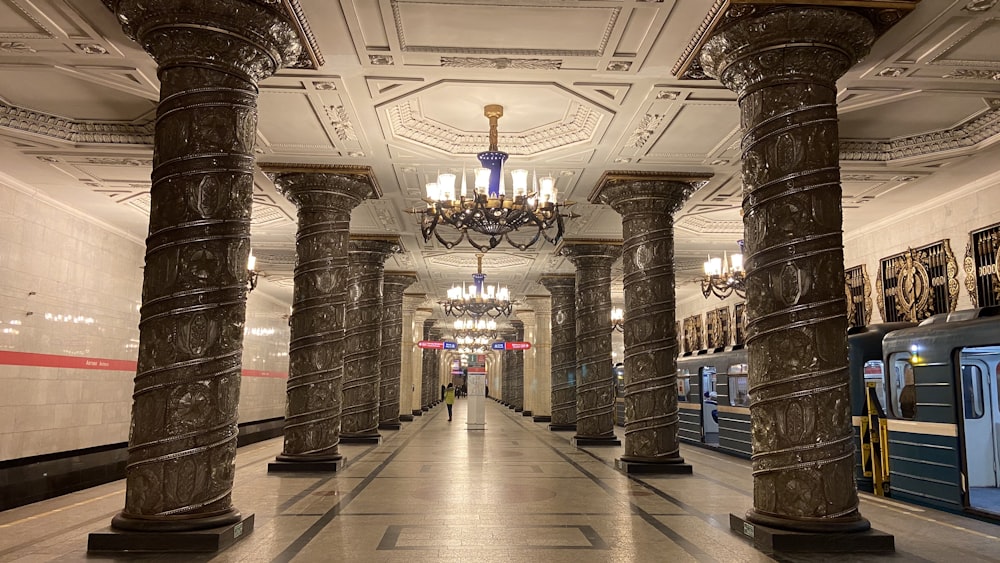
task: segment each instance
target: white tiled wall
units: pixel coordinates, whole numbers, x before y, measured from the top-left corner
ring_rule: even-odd
[[[877,228],[857,233],[845,233],[844,243],[845,267],[850,268],[864,263],[871,280],[873,309],[872,323],[883,322],[877,306],[875,283],[881,258],[904,251],[909,247],[919,247],[949,238],[951,248],[958,263],[958,276],[960,292],[957,310],[972,308],[972,304],[964,285],[965,277],[962,263],[970,231],[1000,222],[1000,184],[995,184],[967,195],[944,202],[940,205],[912,214],[879,224]],[[678,303],[677,317],[679,321],[689,316],[703,314],[712,309],[740,302],[735,296],[723,301],[713,297],[705,301],[700,295],[695,299],[689,299]]]
[[[35,196],[0,184],[0,351],[20,352],[135,361],[137,355],[139,308],[144,250],[142,244],[65,211]],[[0,365],[0,461],[127,441],[130,418],[133,372]],[[248,304],[243,369],[287,374],[288,307],[265,296],[251,294]],[[284,415],[285,378],[244,376],[240,404],[240,422],[277,417]]]

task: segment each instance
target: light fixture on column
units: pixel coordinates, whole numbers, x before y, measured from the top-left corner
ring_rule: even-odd
[[[723,259],[710,257],[704,264],[704,276],[701,282],[702,292],[706,299],[712,294],[721,299],[725,299],[734,293],[741,298],[746,298],[745,278],[747,274],[743,268],[743,254],[744,246],[742,238],[738,243],[742,252],[728,256],[724,253]]]
[[[248,273],[246,285],[247,291],[247,295],[257,287],[259,272],[255,269],[256,263],[256,259],[251,250],[247,262],[247,267]]]
[[[465,315],[475,318],[481,317],[485,315],[491,318],[510,315],[512,311],[512,304],[509,291],[505,286],[484,286],[485,274],[482,273],[482,263],[483,253],[477,255],[477,273],[473,275],[473,284],[468,286],[464,284],[453,286],[448,292],[446,300],[439,302],[442,306],[446,315],[460,317]]]
[[[473,193],[469,194],[466,175],[463,168],[460,191],[456,191],[456,175],[451,173],[439,174],[436,182],[426,184],[426,209],[415,209],[410,211],[421,215],[420,226],[425,241],[430,241],[432,235],[449,250],[466,238],[473,247],[483,252],[496,247],[503,240],[522,251],[531,246],[541,238],[556,245],[564,235],[564,219],[577,216],[563,212],[572,202],[558,203],[555,179],[549,175],[539,179],[533,176],[531,186],[528,181],[529,172],[523,168],[511,171],[511,193],[507,194],[503,166],[509,155],[498,150],[497,121],[503,114],[503,106],[493,104],[485,106],[484,113],[489,120],[489,150],[477,154],[482,168],[475,169]],[[441,225],[449,225],[460,231],[456,239],[446,241],[437,228]],[[490,237],[486,243],[475,242],[470,235],[469,230]],[[526,236],[513,240],[510,235],[516,231],[526,232]]]
[[[617,331],[621,333],[624,331],[624,313],[623,309],[619,308],[612,308],[611,313],[611,323],[612,329]]]

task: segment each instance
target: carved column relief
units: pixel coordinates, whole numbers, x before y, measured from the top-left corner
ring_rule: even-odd
[[[524,351],[511,351],[512,366],[511,375],[512,398],[511,402],[515,412],[522,412],[524,409]],[[514,329],[513,341],[523,341],[524,335],[524,323],[521,321],[510,321]]]
[[[381,344],[382,318],[382,285],[385,259],[392,253],[399,252],[401,248],[398,240],[352,238],[350,243],[349,262],[348,299],[345,317],[346,332],[345,337],[342,433],[341,440],[347,442],[378,440],[380,374],[381,370],[379,360]]]
[[[531,354],[529,358],[530,363],[526,367],[526,384],[528,388],[525,396],[530,397],[530,402],[526,397],[526,409],[530,408],[534,422],[551,422],[551,390],[552,386],[551,375],[552,371],[551,362],[552,348],[551,344],[552,326],[550,310],[550,297],[529,296],[525,300],[528,306],[532,307],[534,322],[525,339],[531,343]]]
[[[612,346],[610,329],[611,295],[611,265],[621,254],[621,246],[609,244],[579,243],[564,243],[562,253],[576,265],[576,352],[578,369],[577,384],[577,431],[574,437],[578,444],[585,441],[594,442],[619,443],[614,434],[614,422],[615,396],[611,357]]]
[[[416,275],[411,273],[386,273],[383,278],[383,286],[381,342],[379,361],[381,372],[379,384],[379,429],[400,429],[400,403],[402,380],[403,296],[405,289],[417,281]],[[407,415],[410,409],[406,408]]]
[[[122,530],[175,531],[217,527],[238,522],[243,518],[232,504],[245,310],[257,110],[258,82],[296,59],[301,48],[292,23],[280,10],[280,5],[238,0],[208,2],[122,0],[112,6],[126,34],[141,45],[159,65],[160,97],[155,128],[150,213],[142,297],[138,362],[134,388],[124,510],[113,518],[112,526]]]
[[[427,411],[439,398],[440,394],[437,386],[434,382],[434,378],[436,366],[436,355],[434,350],[428,349],[422,350],[421,390],[421,411]],[[423,335],[423,340],[433,340],[434,333],[432,329],[435,321],[431,319],[424,320]]]
[[[367,197],[375,195],[369,169],[356,169],[356,173],[311,171],[278,165],[268,165],[263,168],[272,178],[278,190],[298,207],[297,255],[290,322],[289,369],[283,451],[277,458],[277,462],[335,462],[343,458],[338,449],[341,425],[346,290],[348,279],[348,235],[351,211]],[[277,464],[270,467],[271,471],[292,470]]]
[[[660,469],[686,473],[692,471],[679,454],[678,428],[679,416],[676,380],[677,336],[675,332],[676,322],[673,216],[693,192],[707,182],[711,175],[647,175],[609,173],[604,176],[591,200],[608,204],[622,216],[625,314],[624,332],[625,394],[625,451],[621,461],[642,464],[661,464]]]
[[[408,388],[410,396],[409,401],[405,403],[412,416],[422,415],[423,398],[425,392],[423,378],[423,364],[425,351],[419,348],[417,343],[424,338],[424,324],[433,314],[433,310],[417,308],[412,314],[411,323],[403,323],[409,333],[408,353],[404,355],[403,369],[408,371],[410,384]],[[425,296],[420,296],[419,301],[414,297],[414,307],[418,307],[423,301]],[[404,311],[404,319],[408,313]]]
[[[800,531],[855,531],[867,529],[870,523],[860,516],[854,477],[854,443],[849,402],[846,331],[847,327],[838,149],[836,80],[867,53],[876,36],[871,22],[856,11],[835,8],[734,6],[701,51],[701,66],[739,96],[743,134],[744,217],[747,257],[747,309],[753,455],[754,506],[746,518],[757,524]]]

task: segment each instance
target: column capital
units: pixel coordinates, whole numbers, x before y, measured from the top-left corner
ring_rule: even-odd
[[[594,266],[603,266],[608,267],[621,256],[621,241],[617,240],[569,240],[564,238],[556,250],[557,254],[567,257],[578,268]]]
[[[915,8],[920,0],[806,0],[794,2],[794,6],[776,4],[771,0],[716,0],[671,70],[672,74],[680,78],[695,79],[706,79],[704,70],[705,61],[701,60],[703,47],[723,28],[729,24],[744,19],[753,18],[767,12],[780,11],[786,8],[810,10],[815,9],[831,9],[837,11],[852,11],[868,19],[876,36],[881,36]],[[800,22],[794,24],[796,28],[804,31],[808,28]]]
[[[385,272],[383,279],[383,287],[391,286],[401,294],[407,288],[418,281],[418,276],[416,272]]]
[[[261,170],[270,178],[279,192],[301,209],[320,208],[333,208],[349,211],[358,205],[365,199],[379,199],[382,194],[370,167],[340,166],[309,166],[293,164],[265,163],[260,165]]]
[[[553,295],[560,293],[567,293],[571,295],[575,293],[576,279],[576,274],[544,274],[538,278],[538,283],[544,287]]]
[[[207,2],[195,0],[113,0],[109,4],[127,35],[141,45],[154,59],[161,69],[178,66],[200,66],[231,73],[235,71],[254,83],[297,61],[303,49],[295,25],[280,3],[255,0],[218,0]]]
[[[709,173],[608,171],[604,173],[588,199],[592,203],[608,204],[621,215],[632,212],[642,211],[673,214],[678,210],[693,192],[707,184],[713,174]]]
[[[383,236],[351,235],[350,240],[350,257],[352,261],[377,263],[382,264],[387,259],[390,254],[401,253],[403,249],[399,236]]]

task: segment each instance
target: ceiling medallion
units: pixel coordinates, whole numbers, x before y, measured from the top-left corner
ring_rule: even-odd
[[[511,171],[512,189],[511,197],[507,197],[503,166],[509,155],[498,150],[497,120],[504,114],[501,105],[487,105],[483,113],[489,120],[489,150],[477,154],[482,167],[475,170],[473,194],[469,195],[466,175],[463,168],[460,192],[456,192],[456,174],[439,174],[436,182],[426,184],[426,209],[412,209],[410,213],[419,214],[421,231],[425,241],[429,242],[432,236],[449,250],[466,238],[470,245],[482,252],[495,248],[502,240],[523,251],[542,239],[556,245],[564,235],[564,219],[577,216],[563,212],[573,202],[557,203],[556,179],[552,177],[533,178],[530,193],[528,183],[528,170],[520,169]],[[442,225],[449,225],[459,232],[458,237],[450,241],[443,238],[438,229]],[[490,237],[486,243],[475,242],[470,235],[469,230]],[[516,232],[524,233],[519,237],[511,237]]]

